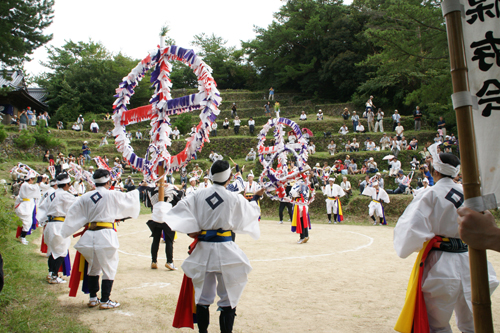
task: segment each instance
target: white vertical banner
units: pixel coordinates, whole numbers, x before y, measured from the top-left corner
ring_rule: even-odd
[[[464,44],[467,61],[470,92],[472,96],[473,116],[476,139],[477,155],[480,171],[483,200],[473,198],[472,206],[479,207],[484,203],[484,209],[491,209],[500,207],[500,0],[460,0],[464,6],[462,23],[464,35]]]

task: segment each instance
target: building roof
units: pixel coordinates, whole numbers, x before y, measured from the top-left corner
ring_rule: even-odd
[[[37,88],[28,88],[25,81],[22,71],[19,70],[15,71],[5,71],[6,75],[4,77],[4,73],[0,71],[0,88],[11,88],[12,90],[6,94],[9,96],[10,95],[12,99],[22,107],[25,108],[24,104],[28,105],[33,103],[33,107],[45,110],[48,108],[48,105],[44,103],[47,93],[45,89],[36,87]]]
[[[4,77],[2,72],[0,72],[0,87],[4,88],[9,87],[10,87],[16,90],[25,88],[26,85],[24,80],[24,76],[21,71],[6,71],[6,76]]]

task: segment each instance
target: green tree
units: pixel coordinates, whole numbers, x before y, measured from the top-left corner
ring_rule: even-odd
[[[354,64],[362,61],[373,50],[360,32],[363,31],[366,18],[361,12],[352,10],[341,1],[328,0],[289,0],[275,15],[275,21],[266,28],[256,28],[257,35],[256,39],[242,44],[251,62],[260,74],[261,88],[272,86],[280,90],[300,91],[309,94],[313,94],[320,98],[341,101],[348,101],[359,84],[365,81],[365,68]]]
[[[234,47],[226,47],[227,41],[220,37],[213,35],[209,36],[204,33],[194,36],[194,41],[191,43],[200,50],[196,53],[214,70],[212,74],[217,84],[219,89],[240,89],[249,88],[256,82],[257,78],[255,70],[251,65],[247,63],[244,57],[244,53]]]
[[[54,123],[60,120],[67,124],[75,121],[79,114],[91,113],[98,114],[103,114],[107,112],[112,112],[112,105],[114,101],[115,90],[124,77],[137,65],[138,61],[128,58],[120,53],[114,56],[101,44],[90,41],[88,43],[68,41],[62,48],[48,47],[49,59],[44,65],[52,71],[45,73],[36,79],[37,83],[48,91],[48,103],[53,114],[51,121]],[[149,76],[147,75],[135,89],[135,93],[130,102],[130,108],[146,105],[151,97],[152,91],[149,83]]]
[[[376,46],[376,51],[358,65],[373,69],[369,74],[369,79],[359,87],[357,98],[360,102],[364,102],[370,94],[376,96],[376,105],[404,109],[408,113],[412,111],[416,105],[423,107],[432,120],[437,120],[438,115],[451,111],[449,97],[452,91],[449,64],[446,30],[441,10],[441,1],[433,0],[408,0],[404,1],[394,0],[355,0],[352,7],[369,17],[368,27],[364,32],[365,37]],[[450,114],[447,120],[451,121],[454,117]]]
[[[0,63],[3,68],[10,67],[22,67],[22,62],[30,60],[29,56],[36,49],[52,39],[52,34],[44,35],[42,31],[52,23],[54,0],[2,0],[0,3]]]

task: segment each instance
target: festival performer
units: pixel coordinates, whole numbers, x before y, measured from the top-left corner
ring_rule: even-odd
[[[51,193],[41,204],[37,213],[37,219],[42,223],[47,222],[44,228],[43,238],[47,248],[49,275],[47,279],[50,284],[57,284],[66,283],[66,281],[58,276],[59,269],[64,263],[66,268],[63,274],[69,276],[70,262],[68,249],[71,244],[71,238],[61,236],[61,229],[68,211],[71,206],[78,198],[68,192],[71,180],[67,173],[62,173],[57,176],[57,183],[58,189]]]
[[[374,221],[373,225],[377,225],[375,214],[379,217],[379,225],[386,225],[386,222],[384,210],[382,203],[389,203],[390,201],[389,197],[387,193],[384,189],[380,188],[378,181],[373,181],[370,186],[366,186],[361,194],[368,196],[372,198],[372,200],[368,206],[369,208],[369,216]]]
[[[326,201],[326,205],[328,218],[328,223],[331,224],[332,222],[331,220],[332,210],[334,215],[334,224],[340,223],[343,219],[343,214],[340,200],[339,198],[344,196],[345,194],[342,188],[338,185],[334,184],[335,178],[329,178],[329,184],[325,186],[322,190],[324,195],[328,198],[324,201]]]
[[[58,180],[54,178],[49,181],[49,184],[50,188],[42,195],[40,205],[53,193],[58,189],[57,181]]]
[[[196,185],[197,181],[197,178],[195,177],[191,177],[189,180],[190,185],[187,189],[186,192],[186,196],[193,194],[194,194],[197,189],[198,189]]]
[[[253,181],[254,177],[253,170],[251,170],[249,174],[247,176],[248,181],[244,183],[244,195],[247,200],[252,200],[255,193],[257,192],[260,187],[257,183]]]
[[[285,208],[287,209],[289,216],[291,222],[293,218],[293,211],[294,205],[290,202],[280,201],[279,210],[279,216],[280,222],[279,220],[278,224],[283,224],[283,212]],[[286,185],[285,192],[286,196],[289,196],[292,187],[289,182]]]
[[[471,297],[471,289],[468,247],[459,237],[457,209],[463,205],[464,201],[463,189],[461,185],[454,183],[453,179],[460,173],[460,161],[454,154],[437,152],[437,143],[427,148],[432,155],[433,176],[436,184],[415,197],[398,221],[394,231],[394,247],[399,257],[406,258],[414,252],[419,252],[408,287],[405,305],[394,330],[403,332],[405,328],[419,332],[427,331],[436,332],[452,332],[449,322],[454,311],[459,332],[474,332]],[[488,263],[490,294],[499,284],[492,266]]]
[[[300,238],[297,243],[302,244],[306,243],[309,239],[309,231],[308,231],[311,227],[310,220],[308,212],[308,205],[300,205],[296,203],[299,202],[304,203],[308,200],[310,193],[309,188],[303,180],[304,179],[298,179],[292,187],[290,193],[295,202],[293,217],[292,222],[292,232],[300,233]]]
[[[204,177],[204,182],[199,184],[198,189],[198,190],[203,189],[205,189],[210,187],[213,185],[210,183],[209,176],[207,175],[205,176]]]
[[[40,200],[41,197],[39,184],[41,180],[33,170],[29,170],[24,179],[24,183],[20,186],[19,194],[15,202],[15,212],[22,222],[22,228],[18,226],[18,234],[20,234],[20,242],[24,245],[28,245],[29,243],[26,239],[26,235],[31,234],[31,231],[36,229],[36,202]]]
[[[217,303],[221,311],[219,320],[221,332],[232,332],[237,305],[247,281],[248,274],[251,270],[250,262],[244,253],[231,238],[231,232],[246,234],[257,240],[260,235],[258,220],[260,210],[256,202],[264,192],[263,188],[257,191],[253,199],[249,203],[243,196],[227,191],[226,187],[232,179],[230,164],[226,161],[216,161],[211,167],[210,172],[214,185],[207,189],[201,190],[182,200],[166,214],[166,218],[171,229],[175,231],[185,233],[192,237],[198,237],[198,242],[191,254],[182,264],[182,268],[186,276],[192,279],[195,292],[196,315],[199,332],[207,332],[209,324],[209,307],[213,302],[217,293],[220,299]]]
[[[159,187],[147,191],[147,196],[145,202],[145,207],[151,207],[152,213],[152,219],[146,222],[152,233],[153,240],[151,246],[151,256],[152,258],[151,269],[157,269],[157,258],[160,240],[163,231],[165,243],[166,262],[165,267],[171,270],[177,270],[173,262],[173,245],[175,234],[165,222],[165,214],[181,200],[183,196],[183,192],[177,189],[177,187],[168,183],[164,183],[164,202],[159,201],[158,193]]]
[[[100,306],[100,309],[107,309],[119,307],[120,303],[109,300],[118,265],[118,249],[119,245],[115,220],[121,220],[127,218],[135,218],[139,217],[140,207],[139,192],[136,190],[125,193],[118,191],[110,191],[111,179],[109,170],[98,169],[94,173],[93,177],[96,189],[83,195],[72,205],[67,213],[61,232],[63,238],[70,236],[81,228],[86,227],[85,232],[74,247],[84,257],[88,264],[88,286],[90,293],[89,307]],[[100,300],[96,297],[99,290],[99,274],[103,272],[101,296]]]
[[[40,177],[42,177],[42,180],[39,185],[41,192],[41,193],[42,199],[50,188],[51,188],[48,175],[44,174]]]

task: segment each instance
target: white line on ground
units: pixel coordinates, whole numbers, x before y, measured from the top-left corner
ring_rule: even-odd
[[[154,283],[143,283],[139,286],[135,287],[131,287],[120,289],[120,291],[125,290],[138,289],[150,287],[154,287],[163,288],[168,286],[172,284],[168,283],[156,282]]]
[[[130,312],[126,312],[121,310],[114,310],[114,313],[123,315],[128,317],[133,316],[134,316],[134,314]]]

